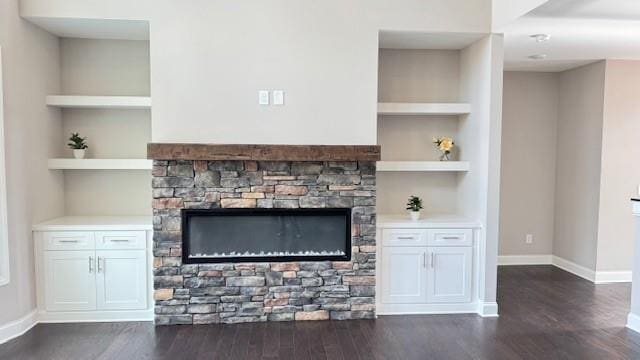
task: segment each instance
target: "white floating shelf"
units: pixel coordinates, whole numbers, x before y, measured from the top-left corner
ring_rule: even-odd
[[[63,108],[108,109],[147,109],[151,108],[151,97],[135,96],[87,96],[65,95],[51,95],[46,97],[46,105]]]
[[[461,115],[470,113],[471,107],[469,103],[378,103],[378,114],[381,115]]]
[[[469,162],[465,161],[377,161],[377,171],[388,172],[400,172],[404,171],[409,172],[465,172],[469,170]]]
[[[75,170],[152,170],[152,160],[142,159],[80,159],[58,158],[48,159],[48,169]]]

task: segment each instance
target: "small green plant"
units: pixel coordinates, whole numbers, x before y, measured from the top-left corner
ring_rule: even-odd
[[[86,143],[86,137],[82,137],[77,133],[72,133],[70,139],[69,137],[69,141],[68,145],[70,149],[79,150],[83,150],[88,148],[88,146]]]
[[[419,211],[423,208],[422,201],[423,200],[416,196],[411,196],[408,200],[406,209],[415,212]]]

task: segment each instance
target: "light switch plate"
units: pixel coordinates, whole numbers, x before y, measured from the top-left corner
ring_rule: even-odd
[[[260,90],[259,93],[259,105],[269,105],[269,91],[265,90]]]
[[[276,105],[284,105],[284,90],[274,90],[273,93],[273,104]]]

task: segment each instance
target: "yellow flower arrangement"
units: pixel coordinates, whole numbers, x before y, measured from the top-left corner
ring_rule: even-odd
[[[434,137],[433,142],[442,153],[442,155],[440,159],[441,161],[445,161],[449,160],[449,155],[455,144],[452,138],[448,137],[440,137],[438,138]]]

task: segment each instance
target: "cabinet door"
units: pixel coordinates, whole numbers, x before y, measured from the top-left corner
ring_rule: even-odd
[[[95,255],[94,251],[44,251],[45,304],[47,311],[75,311],[96,310]]]
[[[144,250],[101,250],[96,251],[97,261],[96,275],[97,293],[97,306],[99,310],[126,310],[145,309],[147,306],[147,294],[146,255]]]
[[[471,301],[472,269],[472,247],[428,247],[428,261],[429,265],[428,274],[428,286],[427,297],[429,303],[462,303]]]
[[[426,255],[426,247],[384,247],[382,257],[382,302],[399,304],[406,303],[426,303]]]

